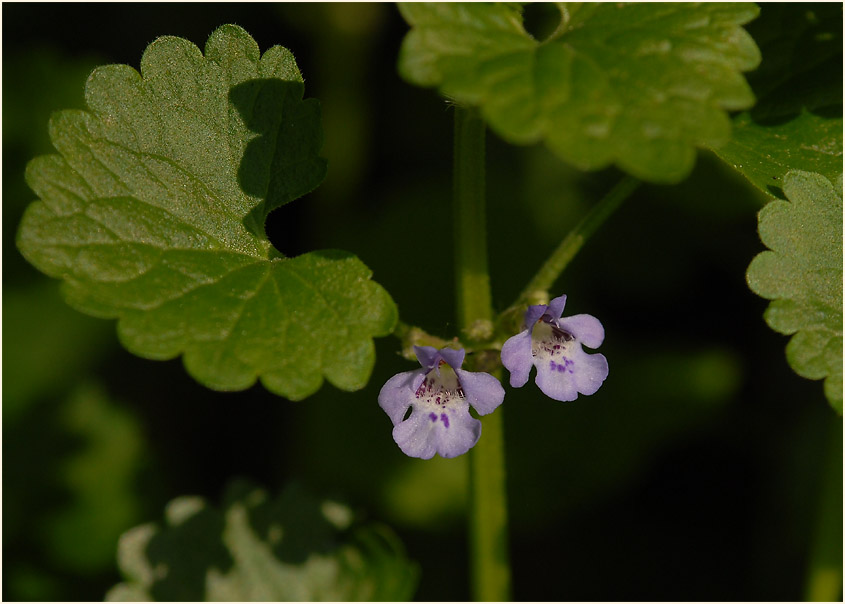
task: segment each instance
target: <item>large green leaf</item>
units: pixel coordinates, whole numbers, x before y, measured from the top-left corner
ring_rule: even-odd
[[[817,172],[833,182],[842,171],[842,76],[843,64],[842,41],[842,4],[803,3],[763,4],[760,18],[748,27],[760,46],[763,58],[760,69],[748,76],[759,102],[752,111],[738,114],[734,119],[734,135],[730,142],[716,150],[716,154],[746,177],[758,188],[782,199],[782,179],[789,170]]]
[[[128,350],[151,359],[169,359],[184,353],[185,368],[204,385],[221,390],[245,389],[259,378],[270,391],[298,400],[318,390],[324,377],[341,389],[355,390],[367,383],[374,361],[372,337],[389,334],[396,320],[396,309],[388,294],[370,279],[370,269],[349,253],[322,250],[287,259],[272,247],[262,227],[268,212],[314,189],[325,176],[325,161],[318,156],[323,139],[317,101],[303,99],[303,81],[290,51],[276,45],[261,56],[256,43],[240,27],[227,25],[212,33],[203,55],[190,41],[162,36],[147,48],[141,62],[141,74],[126,65],[110,65],[93,71],[84,90],[89,110],[55,113],[50,124],[51,138],[60,155],[38,157],[27,166],[27,181],[41,200],[30,205],[19,228],[18,245],[24,256],[44,273],[64,280],[66,300],[79,310],[100,317],[119,318],[118,333]]]
[[[770,327],[781,334],[793,335],[787,347],[787,359],[797,374],[810,379],[825,379],[824,390],[831,405],[842,414],[843,291],[842,220],[843,213],[841,174],[835,187],[821,175],[803,172],[790,172],[785,176],[783,189],[788,201],[774,199],[759,212],[759,233],[762,241],[770,249],[755,257],[747,271],[747,280],[752,290],[759,295],[773,301],[766,310],[765,318]]]
[[[230,488],[223,511],[210,507],[199,497],[182,497],[170,502],[166,509],[167,524],[164,528],[151,524],[136,527],[122,536],[118,551],[118,561],[127,581],[112,588],[106,598],[112,601],[406,601],[412,597],[417,581],[417,567],[405,557],[400,543],[390,530],[380,525],[355,526],[350,509],[335,502],[316,500],[295,487],[290,487],[273,500],[262,491],[238,482]]]
[[[412,28],[402,44],[399,66],[402,75],[416,85],[438,87],[441,93],[464,104],[478,105],[491,128],[511,143],[526,144],[542,140],[563,159],[582,169],[596,169],[614,163],[637,177],[658,182],[674,182],[683,179],[693,167],[696,146],[719,146],[730,140],[730,121],[725,111],[749,108],[755,100],[741,72],[756,68],[760,54],[753,40],[740,26],[758,15],[754,4],[720,3],[686,4],[653,3],[560,5],[561,23],[549,39],[540,43],[525,31],[519,9],[511,4],[432,3],[428,4],[400,4],[400,10]]]

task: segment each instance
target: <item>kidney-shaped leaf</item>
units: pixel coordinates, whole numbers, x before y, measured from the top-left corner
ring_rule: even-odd
[[[825,379],[824,391],[831,405],[842,414],[843,283],[842,212],[841,177],[837,188],[819,174],[793,171],[786,175],[783,189],[788,201],[774,199],[761,210],[758,217],[760,239],[770,249],[756,256],[747,270],[748,284],[755,293],[772,301],[765,313],[766,322],[777,332],[793,336],[787,346],[787,359],[797,374],[810,379]]]
[[[756,5],[740,3],[631,3],[574,4],[561,8],[561,22],[548,40],[540,42],[524,30],[520,10],[510,3],[427,3],[399,5],[403,16],[412,27],[401,47],[399,67],[404,78],[420,86],[437,86],[442,94],[465,104],[478,105],[491,128],[508,141],[521,144],[544,140],[558,156],[582,169],[596,169],[614,163],[637,177],[658,182],[675,182],[685,177],[693,167],[696,146],[718,147],[729,139],[731,125],[726,111],[749,108],[755,100],[741,72],[755,68],[761,59],[756,44],[741,26],[759,13]]]
[[[47,274],[64,280],[66,300],[79,310],[99,317],[118,318],[120,339],[129,350],[148,359],[168,359],[183,354],[187,371],[203,384],[221,390],[244,389],[260,379],[270,391],[298,400],[318,390],[324,377],[341,389],[355,390],[367,383],[374,361],[372,337],[389,334],[396,320],[396,309],[388,294],[370,279],[370,269],[349,253],[322,250],[287,259],[272,247],[265,234],[263,224],[268,212],[314,189],[324,178],[326,161],[318,156],[322,141],[319,106],[313,99],[303,100],[303,81],[291,52],[277,45],[261,55],[255,41],[241,28],[227,24],[210,35],[204,54],[188,41],[173,37],[158,38],[143,54],[140,74],[126,65],[109,65],[93,71],[84,90],[89,110],[54,113],[49,132],[59,155],[37,157],[27,167],[27,182],[40,198],[27,209],[18,233],[18,248],[31,263]]]

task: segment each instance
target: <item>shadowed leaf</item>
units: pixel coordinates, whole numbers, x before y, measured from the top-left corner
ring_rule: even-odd
[[[782,199],[783,177],[791,170],[817,172],[832,182],[842,173],[843,128],[842,117],[842,4],[800,3],[764,4],[760,18],[748,27],[761,47],[763,60],[759,69],[748,76],[758,100],[754,110],[736,115],[733,120],[733,138],[729,143],[715,150],[716,154],[742,174],[760,190]]]
[[[613,3],[561,5],[559,26],[546,41],[537,41],[524,29],[520,9],[514,4],[461,3],[400,4],[400,10],[412,29],[403,41],[398,69],[405,79],[417,85],[437,87],[443,95],[464,104],[477,105],[491,128],[506,140],[523,145],[543,140],[558,156],[582,169],[599,169],[612,163],[638,177],[657,182],[676,182],[687,176],[693,167],[696,146],[717,147],[729,141],[731,129],[727,111],[747,109],[755,100],[741,72],[755,69],[761,57],[753,39],[739,26],[753,19],[759,11],[754,4],[730,3],[675,4],[667,3]]]

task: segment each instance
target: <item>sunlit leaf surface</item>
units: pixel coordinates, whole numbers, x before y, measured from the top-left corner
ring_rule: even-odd
[[[370,279],[370,270],[352,254],[336,251],[318,251],[287,259],[272,247],[262,227],[268,212],[313,190],[325,175],[325,161],[318,156],[322,141],[318,103],[303,99],[303,80],[289,50],[276,46],[261,55],[255,42],[238,26],[222,26],[211,35],[203,53],[188,41],[173,37],[158,38],[143,54],[140,74],[126,65],[109,65],[92,72],[85,89],[88,111],[66,111],[55,114],[50,124],[51,139],[59,154],[35,158],[27,168],[27,181],[40,198],[27,209],[18,234],[18,246],[27,259],[46,274],[65,280],[65,297],[75,308],[99,317],[119,318],[119,337],[130,351],[151,359],[168,359],[183,354],[186,368],[198,381],[214,389],[235,390],[249,387],[259,378],[270,391],[298,400],[318,390],[324,377],[341,389],[355,390],[367,383],[374,361],[373,337],[390,333],[397,314],[389,295]]]

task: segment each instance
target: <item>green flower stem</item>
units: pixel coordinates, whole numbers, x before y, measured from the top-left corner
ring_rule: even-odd
[[[841,417],[831,417],[830,434],[827,445],[828,450],[821,484],[817,521],[808,570],[805,601],[819,602],[841,601],[843,592],[842,564],[843,560],[842,529],[843,531],[842,516],[843,492],[842,421]]]
[[[487,258],[485,194],[485,125],[476,112],[458,107],[455,114],[454,177],[454,205],[457,311],[459,326],[470,340],[483,338],[492,328],[493,315]],[[508,550],[503,427],[503,411],[501,407],[483,419],[482,437],[469,454],[470,472],[470,499],[469,522],[472,598],[476,601],[506,601],[510,599],[510,572]]]
[[[527,304],[548,303],[548,292],[563,271],[588,239],[621,204],[625,200],[632,194],[641,183],[633,177],[626,176],[599,202],[563,240],[524,289],[514,306],[523,307]]]

